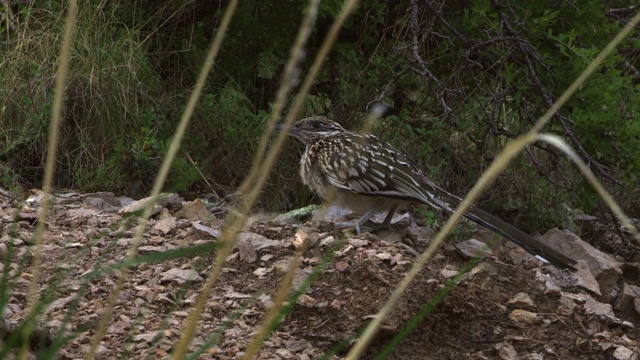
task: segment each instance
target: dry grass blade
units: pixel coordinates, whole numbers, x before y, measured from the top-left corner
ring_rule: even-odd
[[[40,277],[41,258],[43,237],[48,212],[51,205],[51,192],[57,152],[58,146],[59,132],[61,123],[65,86],[71,53],[74,30],[77,12],[77,1],[71,0],[68,7],[65,23],[64,34],[64,38],[61,50],[59,69],[56,78],[55,91],[52,111],[45,172],[43,184],[44,198],[41,209],[35,234],[35,242],[36,244],[34,253],[32,277],[28,297],[28,313],[31,314],[36,308],[38,289]],[[27,355],[29,334],[32,329],[31,323],[25,326],[24,341],[20,356],[21,359],[25,359]]]
[[[304,57],[304,52],[303,50],[314,27],[317,15],[317,11],[319,0],[310,0],[305,16],[301,24],[296,40],[294,44],[282,78],[282,81],[277,93],[272,114],[267,124],[266,130],[261,139],[254,161],[253,165],[247,179],[254,179],[260,167],[258,166],[263,159],[260,155],[266,153],[268,141],[274,129],[274,126],[280,117],[287,99],[295,86],[299,83],[300,65]]]
[[[262,161],[254,161],[254,167],[258,167],[256,171],[252,170],[250,174],[255,176],[248,176],[240,187],[240,191],[246,196],[236,208],[231,210],[226,222],[224,231],[220,241],[223,245],[218,251],[215,262],[191,314],[179,343],[172,355],[172,359],[178,359],[183,356],[196,328],[198,319],[203,310],[211,290],[217,282],[226,258],[234,247],[235,237],[239,231],[252,205],[260,192],[279,153],[287,135],[282,131],[278,136],[274,144]],[[296,98],[285,121],[288,125],[292,123],[300,110],[330,49],[334,42],[341,27],[358,2],[357,0],[351,0],[346,2],[337,18],[332,25]],[[274,113],[270,122],[271,127],[280,114]],[[285,101],[284,91],[281,91],[277,100]],[[283,102],[274,106],[279,112],[283,107]],[[295,60],[300,58],[298,52],[291,56]],[[261,153],[257,153],[255,157],[261,157]],[[296,45],[303,45],[299,40]]]
[[[197,102],[201,93],[208,75],[221,46],[225,34],[237,6],[238,0],[230,2],[202,67],[195,86],[169,148],[153,187],[151,194],[152,201],[148,204],[143,213],[141,221],[137,229],[136,234],[128,251],[125,261],[130,260],[136,255],[136,251],[146,227],[146,223],[152,212],[153,205],[158,198],[163,185],[166,179]],[[124,269],[119,275],[116,284],[111,292],[108,304],[105,307],[95,334],[92,340],[90,348],[86,358],[91,359],[95,358],[99,343],[105,332],[126,277],[127,271]]]
[[[267,130],[263,136],[260,146],[255,159],[259,160],[259,155],[263,153],[266,148],[267,140],[273,130],[273,126],[279,116],[287,97],[290,93],[296,81],[298,64],[302,59],[302,53],[315,22],[319,0],[311,0],[299,32],[283,77],[283,82],[276,99],[276,107],[268,125]],[[261,345],[269,333],[269,327],[282,309],[282,306],[288,295],[294,278],[295,273],[299,265],[296,256],[291,262],[288,270],[281,282],[273,305],[264,317],[262,324],[262,330],[256,334],[246,351],[244,359],[249,359],[253,358],[260,348]],[[253,169],[257,171],[258,167],[254,165]]]
[[[631,229],[634,238],[640,245],[640,239],[638,236],[638,232],[629,219],[624,213],[620,207],[610,194],[606,190],[599,180],[595,176],[589,167],[567,143],[561,138],[555,135],[549,134],[538,134],[537,140],[545,142],[556,147],[570,157],[589,181],[600,196],[614,213],[621,223]]]
[[[375,317],[365,330],[361,338],[348,354],[346,359],[357,359],[365,349],[379,327],[408,287],[411,282],[418,274],[440,245],[461,219],[464,213],[479,197],[481,194],[509,164],[513,158],[522,152],[526,146],[535,141],[535,135],[526,135],[515,140],[511,143],[499,154],[491,165],[474,186],[426,250],[413,264],[410,270],[393,292],[389,299],[376,315]]]
[[[527,135],[519,138],[509,144],[484,173],[447,222],[436,238],[420,257],[416,261],[407,275],[394,291],[389,299],[376,315],[374,319],[366,328],[360,340],[347,355],[347,359],[356,359],[363,353],[386,317],[390,312],[411,282],[430,258],[447,235],[459,221],[462,215],[479,196],[506,167],[514,157],[523,151],[526,146],[538,140],[537,133],[557,111],[577,90],[586,79],[614,49],[617,44],[633,29],[640,20],[640,12],[638,12],[591,63],[540,119]],[[621,220],[625,219],[623,214]]]
[[[266,314],[263,319],[259,332],[257,332],[247,349],[242,359],[249,360],[254,358],[263,342],[269,334],[269,328],[273,321],[278,315],[282,309],[284,301],[287,299],[294,279],[295,273],[299,266],[298,255],[293,258],[289,264],[288,269],[281,282],[272,306]]]

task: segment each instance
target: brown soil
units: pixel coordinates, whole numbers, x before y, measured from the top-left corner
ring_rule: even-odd
[[[300,229],[298,225],[269,222],[264,224],[255,223],[247,229],[280,243],[258,251],[255,263],[235,250],[207,304],[190,350],[195,350],[222,326],[218,343],[200,355],[199,359],[233,359],[241,357],[276,293],[287,260],[297,256],[301,264],[293,283],[298,286],[329,251],[329,247],[319,244],[330,235],[345,241],[329,264],[264,344],[259,359],[315,359],[341,343],[353,343],[350,339],[370,321],[411,266],[416,254],[412,247],[395,241],[403,236],[396,234],[349,236],[340,231],[321,232],[311,226]],[[635,325],[587,313],[579,302],[568,308],[561,303],[560,291],[547,291],[539,279],[540,273],[559,279],[563,274],[528,257],[522,262],[509,255],[498,254],[484,260],[388,355],[391,359],[610,359],[621,344],[638,353],[640,333]],[[53,303],[39,323],[39,329],[32,341],[34,351],[45,348],[62,325],[66,314],[72,314],[67,333],[80,332],[58,351],[61,359],[78,359],[84,357],[101,314],[118,276],[113,272],[100,276],[84,287],[81,279],[94,267],[122,262],[134,232],[123,227],[121,215],[104,212],[83,212],[76,202],[56,208],[48,224],[44,242],[41,290],[52,284]],[[212,253],[135,266],[128,275],[99,351],[98,359],[133,358],[164,358],[174,349],[215,257]],[[412,284],[378,334],[364,358],[373,359],[384,347],[444,285],[453,270],[459,270],[467,261],[450,245],[445,245]],[[32,220],[19,221],[12,272],[17,280],[4,315],[3,338],[7,341],[25,315],[26,297],[32,273],[28,267],[19,272],[19,260],[34,250],[28,245],[35,228]],[[193,228],[191,220],[178,220],[167,230],[156,227],[158,220],[152,220],[139,249],[140,254],[159,253],[174,248],[216,242],[213,238]],[[508,316],[518,308],[539,315],[538,321],[530,324],[517,323]],[[303,253],[295,249],[295,230],[311,233],[314,240]],[[190,281],[169,274],[192,269],[202,277]],[[507,303],[519,293],[526,293],[534,305]],[[429,239],[419,238],[414,240],[419,251],[423,250]],[[349,345],[338,350],[332,359],[342,358],[349,349]],[[220,228],[220,219],[201,222],[212,228]],[[12,224],[5,223],[2,242],[6,243]],[[77,293],[81,298],[76,311],[71,310]],[[231,317],[236,317],[228,326],[222,323]],[[515,251],[502,245],[498,250]],[[170,217],[166,211],[160,218]],[[570,288],[564,292],[580,292]]]

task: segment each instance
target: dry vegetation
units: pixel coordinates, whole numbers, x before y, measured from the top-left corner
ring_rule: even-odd
[[[383,1],[342,4],[294,1],[283,4],[199,0],[182,3],[141,1],[86,3],[72,1],[3,3],[0,36],[0,191],[2,275],[0,309],[4,309],[0,357],[24,358],[326,358],[390,356],[396,358],[514,358],[528,357],[635,359],[639,352],[637,321],[640,317],[637,243],[617,229],[624,216],[610,216],[599,195],[562,153],[549,143],[533,142],[533,130],[561,134],[630,215],[638,216],[640,157],[638,110],[637,34],[624,35],[609,56],[596,58],[616,34],[637,20],[635,4],[503,3],[485,1],[474,4],[411,0],[392,6]],[[603,254],[617,273],[616,288],[598,293],[607,283],[591,268],[598,285],[567,281],[562,274],[501,250],[473,268],[451,245],[435,253],[441,240],[410,220],[407,233],[354,236],[335,230],[312,227],[292,218],[244,222],[251,210],[289,210],[314,200],[296,178],[298,150],[280,149],[285,134],[270,144],[273,123],[326,112],[353,128],[373,118],[373,131],[415,156],[416,162],[452,191],[463,194],[492,163],[507,144],[531,145],[511,163],[479,202],[530,232],[560,227],[579,232],[592,244],[618,257]],[[132,212],[125,204],[134,200],[103,193],[49,198],[51,188],[114,192],[136,198],[177,190],[187,198],[208,197],[191,203],[171,197]],[[418,208],[418,225],[441,225],[440,213]],[[400,346],[387,343],[414,322]],[[448,282],[460,270],[471,271],[452,289]],[[590,79],[571,85],[590,64]],[[585,232],[584,213],[596,215]],[[531,313],[532,318],[514,316],[515,309]],[[45,189],[26,200],[32,187]],[[546,112],[560,101],[560,111]]]

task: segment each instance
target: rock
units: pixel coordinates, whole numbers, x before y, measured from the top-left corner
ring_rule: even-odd
[[[331,222],[323,221],[319,221],[321,222],[316,223],[317,228],[322,232],[328,232],[332,231],[335,227],[335,224]]]
[[[246,232],[242,232],[237,235],[238,242],[246,240],[251,241],[256,251],[268,250],[273,251],[279,250],[283,246],[279,240],[275,240],[269,239],[261,235],[256,233]]]
[[[435,236],[435,232],[432,228],[428,227],[419,227],[414,223],[407,227],[406,235],[411,241],[415,242],[419,242],[426,243],[431,241]]]
[[[504,255],[504,259],[516,266],[526,269],[537,268],[544,264],[541,260],[533,256],[521,247],[511,242],[504,242],[500,247],[500,251],[503,251]]]
[[[600,289],[600,285],[596,278],[595,278],[588,265],[584,260],[579,260],[575,267],[577,270],[575,274],[576,285],[591,292],[601,296],[602,294]]]
[[[491,249],[484,243],[478,240],[474,239],[469,240],[455,244],[456,249],[466,258],[475,258],[477,257],[484,258],[492,254]]]
[[[278,276],[282,276],[282,275],[286,274],[289,269],[291,262],[295,259],[292,257],[285,257],[273,263],[273,268]]]
[[[174,268],[160,274],[163,276],[160,280],[161,283],[170,282],[175,282],[181,284],[188,281],[203,281],[203,279],[195,270],[191,269],[180,269]]]
[[[111,192],[97,192],[88,194],[81,196],[84,198],[82,204],[83,207],[101,211],[106,212],[110,212],[114,213],[118,211],[121,207],[121,203],[119,199]]]
[[[540,271],[536,271],[536,280],[542,283],[542,288],[545,295],[555,296],[559,296],[561,292],[561,288],[554,282],[548,274],[544,274]]]
[[[237,292],[230,292],[224,294],[224,297],[228,299],[248,299],[252,297],[252,295],[248,294],[241,293]]]
[[[174,214],[178,218],[183,218],[192,221],[205,221],[209,220],[213,218],[213,214],[208,210],[200,198],[193,201],[181,203],[181,208]]]
[[[274,304],[272,300],[270,295],[262,293],[258,298],[258,299],[260,302],[260,303],[264,309],[270,309]]]
[[[400,214],[396,212],[391,220],[390,224],[394,224],[398,226],[408,226],[413,223],[415,223],[415,221],[412,217],[410,213],[406,213]],[[370,220],[377,223],[382,223],[385,219],[388,213],[379,213],[372,216]]]
[[[308,343],[304,340],[299,340],[289,339],[285,344],[286,349],[294,353],[300,352],[304,350],[308,347]]]
[[[129,205],[135,201],[134,199],[124,196],[119,198],[120,203],[120,207],[128,206]]]
[[[157,202],[153,206],[151,213],[151,217],[157,214],[165,207],[172,209],[177,209],[182,206],[180,198],[177,194],[173,193],[171,194],[159,194]],[[147,197],[134,202],[120,209],[118,213],[124,217],[134,215],[142,215],[145,207],[153,201],[152,197]]]
[[[379,252],[381,253],[376,253],[375,257],[381,260],[386,261],[390,260],[392,257],[392,255],[388,252]]]
[[[327,236],[327,237],[323,239],[320,243],[321,248],[322,247],[325,247],[333,245],[335,242],[335,237],[333,236]]]
[[[64,308],[74,299],[75,295],[70,295],[70,296],[59,298],[50,303],[46,306],[45,313],[48,313],[52,311],[59,310],[63,309]]]
[[[556,313],[559,315],[568,316],[573,314],[574,310],[579,304],[583,304],[585,301],[584,297],[574,294],[570,293],[562,292],[559,301],[559,305],[556,309]]]
[[[513,321],[519,324],[523,325],[536,324],[542,322],[542,317],[535,313],[520,309],[516,309],[509,314],[509,318]]]
[[[39,214],[35,212],[20,212],[18,217],[18,221],[26,221],[30,223],[31,224],[35,224],[39,218]]]
[[[32,189],[31,191],[31,195],[25,201],[25,203],[31,206],[40,206],[44,199],[45,195],[44,191],[37,189]],[[51,194],[48,195],[48,196],[51,205],[55,202],[55,197]],[[77,195],[78,194],[72,192],[73,196]]]
[[[623,272],[624,277],[628,279],[639,279],[640,277],[640,263],[634,262],[627,262],[622,265],[621,268]]]
[[[255,248],[252,242],[248,237],[243,239],[239,240],[235,246],[238,250],[240,259],[248,263],[254,263],[257,259],[257,253]]]
[[[304,307],[311,308],[317,303],[317,300],[308,295],[304,294],[303,294],[298,298],[297,303],[298,304]]]
[[[135,335],[134,338],[134,342],[143,342],[150,343],[154,340],[153,339],[157,337],[162,336],[162,331],[153,331],[153,332]]]
[[[584,214],[579,214],[575,215],[574,219],[578,221],[590,222],[594,221],[598,219],[598,217],[590,215]]]
[[[521,292],[519,293],[518,293],[511,299],[507,302],[508,305],[523,306],[535,307],[535,306],[528,294]]]
[[[565,254],[569,255],[576,260],[582,260],[586,262],[589,270],[597,281],[599,286],[599,293],[606,297],[610,296],[611,292],[617,285],[619,279],[622,274],[619,263],[612,257],[596,249],[573,233],[567,230],[552,229],[543,235],[543,241],[551,247]],[[581,277],[581,272],[576,275]]]
[[[623,312],[627,313],[629,312],[637,314],[635,315],[640,315],[635,308],[635,304],[638,302],[637,299],[640,299],[640,287],[632,284],[624,283],[621,290],[612,304],[614,309]]]
[[[441,270],[440,271],[440,275],[445,279],[449,279],[457,275],[458,274],[458,270],[450,269],[443,269]]]
[[[336,206],[328,206],[328,207],[315,211],[312,216],[311,223],[318,224],[323,221],[326,222],[334,223],[342,220],[346,217],[351,213],[350,211]]]
[[[340,310],[340,309],[342,305],[341,301],[337,299],[335,299],[331,302],[330,306],[335,310]]]
[[[395,226],[391,229],[387,229],[385,228],[379,229],[375,232],[375,236],[385,243],[390,244],[397,244],[401,243],[406,236],[406,231],[407,227],[405,226],[399,227]]]
[[[596,315],[601,316],[615,318],[615,314],[614,314],[612,306],[608,304],[598,302],[589,295],[583,293],[584,299],[585,297],[585,302],[583,306],[586,314]]]
[[[295,234],[292,243],[296,249],[307,249],[313,247],[317,245],[319,241],[319,236],[318,232],[309,227],[303,226],[298,229]]]
[[[511,344],[505,342],[494,345],[494,347],[498,352],[498,356],[503,360],[515,360],[519,359],[518,355],[515,349]]]
[[[620,346],[613,352],[612,356],[614,359],[621,360],[633,360],[638,359],[638,355],[632,350],[625,346]]]
[[[401,265],[409,263],[408,261],[404,261],[402,260],[403,258],[402,254],[395,254],[390,260],[390,262],[389,262],[391,266],[397,265]]]
[[[275,238],[281,238],[285,232],[286,231],[284,227],[282,226],[260,226],[260,230],[259,233],[260,233],[264,236],[272,239]]]
[[[294,359],[295,357],[289,350],[285,349],[277,349],[276,352],[276,354],[282,358],[287,359]]]
[[[198,222],[192,222],[191,224],[193,228],[201,232],[203,232],[211,236],[216,239],[217,239],[221,238],[222,234],[221,230],[216,229],[203,225]]]
[[[355,246],[353,247],[360,248],[369,245],[369,240],[355,238],[351,238],[347,240],[349,244]]]
[[[257,269],[252,273],[255,275],[259,277],[260,278],[264,277],[269,271],[269,269],[262,267],[261,267]]]
[[[68,218],[75,219],[80,219],[85,220],[89,218],[94,218],[100,215],[100,211],[91,209],[79,208],[75,209],[72,209],[68,210],[67,215]]]
[[[291,287],[296,291],[300,290],[307,280],[309,276],[305,271],[299,268],[296,268],[294,276]]]
[[[337,271],[342,272],[346,271],[351,266],[345,261],[338,261],[337,263],[336,261],[335,267]]]
[[[141,253],[160,253],[164,252],[168,249],[167,248],[163,246],[141,246],[136,250]],[[129,241],[132,239],[125,239]]]
[[[481,269],[491,276],[495,276],[499,274],[499,271],[495,265],[491,262],[484,261],[479,263],[477,267]]]
[[[82,248],[86,245],[84,243],[76,242],[72,243],[68,243],[64,244],[64,248]]]
[[[176,218],[174,217],[168,217],[159,221],[155,224],[153,225],[152,229],[164,235],[166,235],[170,233],[174,228],[176,224]]]
[[[261,256],[260,260],[264,262],[266,262],[270,260],[276,256],[272,254],[266,254],[262,256]]]

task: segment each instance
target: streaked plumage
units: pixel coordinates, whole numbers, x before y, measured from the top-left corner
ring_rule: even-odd
[[[439,187],[419,170],[406,155],[371,134],[347,131],[334,121],[326,117],[318,116],[298,120],[289,130],[289,134],[303,142],[306,148],[301,160],[301,175],[303,182],[325,200],[363,215],[356,223],[340,223],[339,225],[356,227],[358,232],[374,213],[389,212],[383,224],[388,225],[396,209],[403,204],[410,202],[422,203],[451,212],[455,210],[461,199]],[[543,243],[509,224],[476,207],[472,207],[464,216],[474,222],[504,236],[538,258],[561,268],[572,268],[575,261],[552,249]]]

